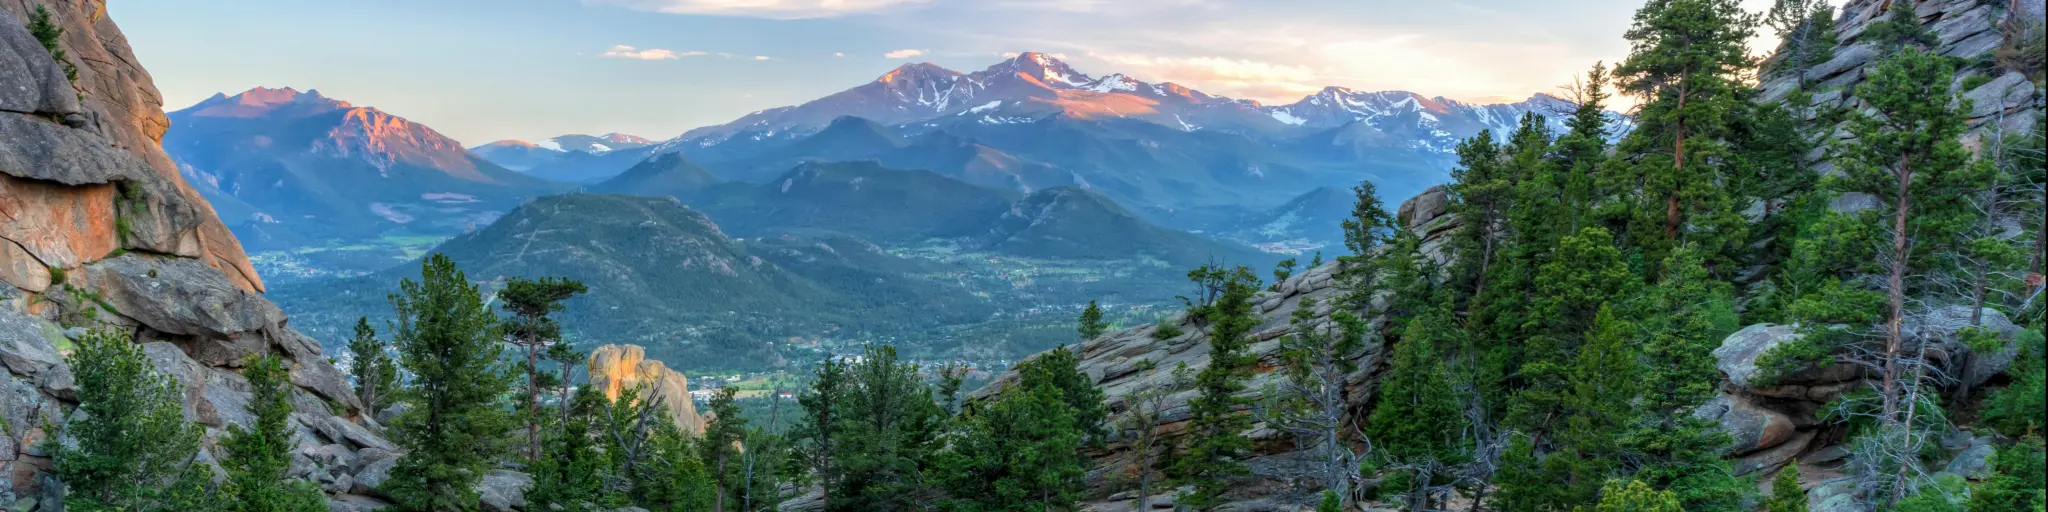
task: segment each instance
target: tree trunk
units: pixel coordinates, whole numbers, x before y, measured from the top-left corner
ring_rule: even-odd
[[[1681,217],[1679,206],[1679,198],[1684,179],[1686,125],[1683,115],[1688,93],[1688,86],[1681,84],[1678,99],[1679,118],[1676,123],[1674,146],[1673,188],[1668,194],[1666,203],[1667,215],[1665,233],[1666,239],[1676,239]]]
[[[539,389],[537,389],[538,359],[537,345],[526,344],[527,368],[528,419],[529,449],[530,461],[540,461],[539,422],[540,414],[538,406]]]
[[[1898,422],[1899,402],[1898,390],[1900,385],[1897,364],[1897,359],[1903,343],[1902,323],[1903,315],[1904,278],[1908,263],[1908,220],[1911,199],[1910,184],[1912,173],[1910,160],[1902,156],[1899,169],[1896,173],[1898,183],[1895,195],[1893,227],[1892,254],[1887,284],[1888,309],[1886,355],[1883,380],[1885,422]]]

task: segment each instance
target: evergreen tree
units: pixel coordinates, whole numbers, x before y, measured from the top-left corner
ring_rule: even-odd
[[[1542,458],[1536,451],[1535,441],[1525,436],[1514,436],[1509,442],[1500,462],[1502,470],[1493,483],[1498,487],[1496,505],[1502,512],[1552,512],[1591,502],[1596,498],[1585,485],[1561,485],[1568,482],[1583,481],[1593,476],[1579,474],[1581,467],[1570,451],[1561,451]]]
[[[474,486],[508,446],[504,437],[514,424],[504,402],[511,383],[502,361],[497,318],[487,309],[477,289],[448,257],[436,253],[424,259],[420,281],[402,280],[400,293],[390,296],[398,321],[393,337],[402,367],[412,376],[407,395],[417,405],[398,417],[391,426],[395,441],[408,452],[394,467],[385,489],[402,509],[421,511],[475,511],[480,503]]]
[[[1191,439],[1184,455],[1177,460],[1172,472],[1178,478],[1193,485],[1193,491],[1180,497],[1175,502],[1205,509],[1217,506],[1231,478],[1249,472],[1241,460],[1253,446],[1243,434],[1251,425],[1250,418],[1240,412],[1251,400],[1237,395],[1246,389],[1255,357],[1248,352],[1251,332],[1260,322],[1252,300],[1261,284],[1249,268],[1239,267],[1221,276],[1221,291],[1205,316],[1210,328],[1210,363],[1195,376],[1194,385],[1199,394],[1189,402]]]
[[[1765,70],[1765,74],[1771,76],[1788,73],[1799,73],[1796,84],[1801,90],[1807,86],[1804,74],[1812,66],[1832,59],[1837,40],[1834,30],[1834,8],[1822,0],[1776,0],[1763,17],[1763,22],[1775,31],[1781,42],[1772,66]]]
[[[1588,509],[1583,507],[1579,509],[1593,512],[1685,512],[1675,495],[1667,491],[1659,491],[1639,481],[1630,481],[1625,484],[1617,480],[1608,482],[1601,492],[1601,499],[1597,505]]]
[[[1574,451],[1590,473],[1605,473],[1620,464],[1619,441],[1635,423],[1639,414],[1637,400],[1643,390],[1641,379],[1642,370],[1636,356],[1630,348],[1632,335],[1638,328],[1633,324],[1616,318],[1611,309],[1603,307],[1598,314],[1586,344],[1580,348],[1570,371],[1570,387],[1562,403],[1565,418],[1558,436],[1559,443]]]
[[[525,359],[521,368],[526,378],[526,399],[529,460],[539,460],[541,447],[540,436],[541,413],[539,397],[544,384],[539,364],[549,347],[561,341],[561,326],[548,315],[563,310],[562,302],[588,290],[582,283],[574,280],[546,277],[536,280],[514,277],[509,279],[498,297],[502,308],[512,316],[504,320],[501,328],[507,342],[524,351]]]
[[[994,402],[968,410],[963,419],[963,431],[951,441],[951,449],[942,455],[936,472],[954,500],[949,510],[964,512],[1029,512],[1078,510],[1076,501],[1083,486],[1087,458],[1078,454],[1084,436],[1061,389],[1057,386],[1024,384],[1003,391]]]
[[[1922,23],[1916,12],[1916,2],[1891,2],[1883,20],[1869,24],[1859,39],[1863,41],[1878,43],[1886,52],[1893,52],[1909,47],[1924,50],[1937,46],[1940,38]]]
[[[801,455],[799,462],[809,471],[822,489],[821,507],[829,511],[836,510],[833,497],[840,488],[839,469],[835,464],[835,458],[840,448],[838,442],[845,419],[849,389],[847,365],[835,359],[827,358],[819,363],[814,372],[810,387],[798,395],[797,399],[805,414],[789,434]]]
[[[1530,310],[1520,318],[1531,334],[1517,359],[1521,362],[1518,373],[1519,387],[1511,398],[1510,421],[1531,433],[1541,436],[1552,432],[1570,387],[1569,369],[1585,338],[1595,325],[1598,312],[1607,304],[1634,290],[1639,280],[1623,261],[1611,235],[1604,228],[1588,227],[1573,236],[1563,238],[1549,260],[1538,269],[1530,291]]]
[[[1095,300],[1091,300],[1078,319],[1077,331],[1083,343],[1101,336],[1110,327],[1103,320],[1103,315]]]
[[[1420,318],[1407,324],[1406,332],[1393,348],[1394,352],[1387,375],[1382,378],[1378,402],[1369,419],[1366,434],[1372,439],[1385,466],[1401,471],[1408,488],[1404,490],[1408,510],[1429,510],[1433,488],[1447,479],[1451,468],[1464,460],[1465,419],[1440,355],[1444,336],[1455,330],[1448,312],[1440,309],[1427,312]]]
[[[229,433],[220,443],[227,455],[220,461],[229,476],[222,496],[233,511],[240,512],[318,512],[327,510],[327,503],[320,490],[310,482],[289,480],[287,473],[296,444],[293,426],[290,377],[280,358],[266,355],[251,357],[242,374],[248,379],[251,395],[248,408],[255,419],[250,427],[230,426]]]
[[[1957,232],[1971,224],[1970,193],[1985,185],[1984,167],[1968,165],[1971,156],[1960,144],[1968,105],[1927,99],[1951,97],[1950,86],[1953,70],[1943,57],[1910,47],[1879,63],[1855,93],[1872,107],[1874,115],[1854,115],[1846,128],[1855,138],[1839,147],[1838,167],[1846,174],[1840,184],[1848,191],[1870,194],[1881,204],[1890,237],[1883,251],[1865,258],[1885,263],[1887,304],[1882,397],[1884,402],[1883,417],[1887,422],[1900,422],[1905,372],[1899,363],[1905,339],[1900,329],[1911,278],[1920,275],[1929,254],[1956,239]]]
[[[738,460],[746,428],[747,420],[736,401],[737,387],[724,387],[715,392],[708,404],[709,419],[703,436],[697,445],[704,468],[709,471],[713,495],[713,511],[725,512],[729,496],[734,495],[741,479],[737,474],[740,468]]]
[[[547,438],[542,458],[531,469],[535,487],[525,495],[532,507],[550,511],[555,507],[571,509],[582,504],[609,505],[614,504],[614,497],[605,487],[606,478],[613,469],[603,447],[595,440],[599,432],[594,423],[600,401],[605,399],[595,387],[585,386],[578,390],[574,398],[561,404],[563,415],[553,434]]]
[[[1345,309],[1369,315],[1372,302],[1384,286],[1386,272],[1381,262],[1388,258],[1383,254],[1391,234],[1398,229],[1377,195],[1376,185],[1368,180],[1354,186],[1355,200],[1352,214],[1340,224],[1345,234],[1346,246],[1352,253],[1338,258],[1344,264],[1337,277],[1345,283],[1345,294],[1340,299]]]
[[[1796,462],[1787,465],[1780,471],[1772,483],[1773,488],[1771,494],[1764,503],[1764,512],[1808,512],[1808,500],[1806,494],[1799,481],[1800,476]]]
[[[1036,356],[1020,365],[1019,372],[1022,385],[1028,387],[1052,387],[1059,390],[1059,395],[1069,408],[1075,425],[1084,433],[1090,445],[1106,440],[1108,429],[1107,421],[1108,413],[1104,403],[1105,394],[1088,375],[1079,369],[1080,357],[1064,345]]]
[[[2001,448],[1993,458],[1995,473],[1971,493],[1969,511],[2039,511],[2048,501],[2048,483],[2048,450],[2044,450],[2042,438],[2031,435],[2014,445]]]
[[[943,412],[924,383],[915,364],[902,361],[893,346],[868,347],[860,360],[848,366],[843,414],[835,422],[833,469],[838,488],[832,491],[835,510],[908,510],[919,508],[915,500],[927,488],[924,477],[940,442],[939,434],[945,423]]]
[[[354,329],[354,335],[348,346],[353,358],[350,375],[355,379],[357,397],[363,404],[367,413],[373,416],[394,402],[397,386],[397,369],[387,352],[387,345],[377,337],[375,331],[369,324],[366,317],[359,317]]]
[[[55,475],[65,486],[64,509],[89,511],[175,512],[202,508],[207,474],[193,462],[200,447],[201,429],[181,415],[185,389],[175,378],[155,371],[143,349],[117,331],[94,328],[78,339],[66,359],[76,383],[77,410],[83,418],[64,424],[62,435],[50,435],[47,448],[53,454]],[[74,439],[75,443],[57,443],[59,437]]]
[[[1712,254],[1721,255],[1739,245],[1742,221],[1722,182],[1727,153],[1722,142],[1730,116],[1744,105],[1742,76],[1752,65],[1745,46],[1753,33],[1754,17],[1743,12],[1735,0],[1649,0],[1638,12],[1625,37],[1632,43],[1631,55],[1614,70],[1623,90],[1643,98],[1635,128],[1619,151],[1634,161],[1611,179],[1614,190],[1634,190],[1637,199],[1631,207],[1641,211],[1629,227],[1628,238],[1646,250],[1645,256],[1655,262],[1681,237],[1681,228],[1692,227],[1686,238],[1699,243]]]
[[[63,68],[68,79],[75,84],[78,78],[78,72],[76,66],[69,61],[67,53],[61,47],[61,37],[64,31],[62,27],[52,20],[52,15],[44,5],[37,5],[31,14],[27,24],[27,28],[49,54],[54,62],[58,62]]]

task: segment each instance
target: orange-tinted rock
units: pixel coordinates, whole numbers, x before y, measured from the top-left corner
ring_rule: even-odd
[[[83,107],[91,119],[85,129],[99,132],[115,146],[131,152],[144,161],[178,193],[162,199],[179,199],[195,212],[189,235],[169,236],[156,240],[141,240],[140,248],[174,254],[189,252],[224,272],[237,286],[260,292],[264,287],[239,242],[219,220],[209,204],[184,182],[175,165],[159,144],[170,123],[162,110],[163,100],[147,71],[139,63],[120,29],[108,18],[104,0],[50,0],[46,1],[0,0],[0,8],[24,23],[37,4],[47,7],[64,31],[60,42],[79,72],[75,87],[83,94]]]
[[[0,282],[31,292],[41,293],[51,285],[51,276],[47,268],[20,246],[10,240],[0,239]]]
[[[704,419],[697,413],[684,375],[669,368],[660,361],[646,359],[644,348],[634,345],[605,345],[592,351],[589,360],[590,384],[603,390],[607,398],[617,399],[624,390],[637,389],[642,400],[659,400],[669,416],[683,432],[700,435],[705,429]]]
[[[0,220],[0,237],[12,241],[48,267],[71,268],[96,260],[112,252],[117,246],[116,222],[113,207],[115,185],[66,186],[52,182],[18,179],[0,173]]]

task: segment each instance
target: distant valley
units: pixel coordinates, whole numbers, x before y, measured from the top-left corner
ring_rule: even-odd
[[[585,340],[640,343],[664,355],[717,367],[762,367],[846,341],[889,339],[916,353],[998,359],[1043,350],[1071,335],[1055,327],[1087,300],[1102,300],[1129,322],[1147,321],[1186,292],[1185,270],[1209,262],[1262,267],[1343,247],[1337,224],[1355,201],[1351,185],[1372,180],[1384,198],[1401,198],[1446,180],[1455,141],[1484,130],[1505,130],[1526,113],[1556,117],[1573,105],[1540,93],[1519,104],[1475,105],[1403,92],[1360,92],[1332,87],[1288,105],[1267,105],[1119,75],[1090,76],[1044,54],[1027,53],[970,74],[921,63],[906,65],[859,86],[800,105],[766,110],[661,141],[620,133],[559,135],[537,142],[506,140],[465,147],[421,124],[310,91],[259,88],[212,98],[174,113],[165,146],[186,176],[220,211],[305,331],[333,343],[356,317],[389,314],[383,296],[428,251],[447,253],[485,284],[517,276],[568,275],[614,293],[573,310]]]

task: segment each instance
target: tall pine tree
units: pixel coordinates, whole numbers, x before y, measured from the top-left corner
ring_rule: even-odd
[[[477,289],[451,259],[437,253],[424,259],[420,281],[402,280],[399,293],[391,296],[398,326],[393,335],[401,366],[412,376],[406,393],[415,405],[392,422],[393,437],[407,452],[393,469],[385,490],[403,509],[418,511],[473,511],[481,505],[475,488],[487,469],[509,447],[505,437],[515,424],[506,406],[511,379],[503,360],[497,319],[485,305]]]

